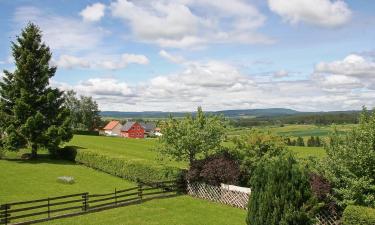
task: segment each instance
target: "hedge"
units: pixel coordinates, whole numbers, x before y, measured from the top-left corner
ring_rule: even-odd
[[[344,211],[342,219],[342,225],[374,225],[375,223],[375,209],[373,208],[364,207],[360,206],[347,206]]]
[[[102,154],[91,152],[87,150],[81,150],[76,153],[75,161],[89,167],[120,177],[124,178],[131,181],[135,181],[140,180],[146,182],[153,182],[160,181],[175,180],[179,178],[182,171],[180,168],[172,167],[171,166],[159,165],[155,163],[149,162],[139,159],[128,159],[120,157],[114,157]]]
[[[99,136],[99,131],[95,131],[79,130],[73,130],[73,134],[80,135],[86,135],[95,136]]]

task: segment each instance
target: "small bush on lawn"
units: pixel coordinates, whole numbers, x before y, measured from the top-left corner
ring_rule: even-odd
[[[222,183],[229,184],[237,184],[240,176],[240,168],[239,163],[235,160],[227,153],[223,153],[211,156],[210,156],[205,159],[193,162],[187,174],[187,179],[191,182],[204,182],[209,184],[218,186]]]
[[[350,205],[349,207],[348,205],[344,211],[342,219],[342,225],[374,225],[375,223],[375,210],[374,208],[370,208],[358,206],[354,206]]]
[[[178,168],[144,162],[143,160],[139,160],[129,159],[117,157],[112,157],[107,155],[99,154],[84,150],[86,151],[78,151],[75,160],[77,162],[86,165],[86,166],[100,170],[116,176],[124,178],[128,180],[135,181],[140,180],[146,182],[150,182],[172,180],[176,180],[181,172],[181,169]]]
[[[248,211],[247,224],[252,225],[278,225],[301,224],[307,225],[312,224],[316,208],[317,202],[311,191],[309,181],[308,173],[305,168],[300,166],[291,154],[287,154],[275,157],[266,157],[262,158],[254,172],[250,182],[252,191],[248,206]]]

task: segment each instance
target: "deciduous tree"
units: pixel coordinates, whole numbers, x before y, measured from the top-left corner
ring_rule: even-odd
[[[224,132],[224,128],[223,119],[219,116],[205,114],[199,106],[196,115],[189,114],[183,119],[176,119],[171,117],[162,127],[162,131],[163,135],[160,139],[160,149],[162,154],[169,156],[177,160],[185,160],[189,161],[190,165],[200,156],[202,157],[206,156],[220,148]]]

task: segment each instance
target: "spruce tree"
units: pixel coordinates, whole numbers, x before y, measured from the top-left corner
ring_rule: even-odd
[[[265,157],[261,160],[254,173],[251,179],[251,193],[248,205],[248,215],[246,221],[248,225],[297,225],[302,224],[306,225],[313,224],[313,220],[317,207],[317,203],[315,198],[312,193],[309,182],[308,171],[298,163],[294,157],[290,154],[273,157]]]
[[[42,35],[41,31],[35,24],[29,23],[22,31],[20,36],[12,44],[12,52],[15,62],[15,70],[12,72],[4,71],[5,75],[0,83],[0,114],[4,118],[0,124],[0,129],[3,143],[5,148],[17,150],[22,147],[30,147],[32,159],[36,157],[38,148],[44,147],[52,151],[56,150],[61,142],[70,140],[73,135],[69,126],[69,112],[63,105],[64,101],[63,94],[60,90],[49,86],[49,79],[55,75],[56,67],[50,66],[49,62],[52,55],[49,48],[42,41]]]

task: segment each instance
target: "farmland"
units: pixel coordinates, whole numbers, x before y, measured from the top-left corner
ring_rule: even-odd
[[[36,161],[23,161],[15,158],[13,153],[11,158],[6,160],[0,160],[0,189],[0,204],[11,201],[30,200],[39,198],[50,197],[68,194],[84,192],[97,193],[106,193],[111,191],[115,188],[125,188],[132,187],[136,184],[117,177],[66,161],[59,161],[42,158]],[[108,224],[119,225],[124,223],[137,225],[140,224],[196,224],[196,221],[205,221],[204,224],[244,224],[246,212],[243,210],[202,200],[192,198],[188,196],[179,196],[174,198],[160,199],[146,202],[142,204],[129,206],[71,218],[58,220],[58,224],[88,224],[97,225]],[[58,183],[56,180],[58,176],[73,176],[77,182],[71,185]],[[42,224],[56,224],[56,221],[52,221]]]

